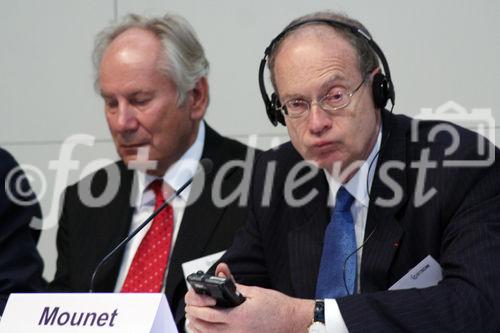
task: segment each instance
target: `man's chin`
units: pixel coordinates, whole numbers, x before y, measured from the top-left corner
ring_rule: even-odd
[[[125,152],[122,150],[121,150],[118,152],[121,159],[124,163],[124,164],[128,165],[130,162],[138,160],[137,159],[137,152]]]
[[[149,157],[144,158],[143,156],[135,154],[128,154],[124,155],[121,155],[121,159],[126,166],[130,170],[135,170],[155,176],[162,176],[165,171],[159,166],[158,161],[149,159]]]
[[[137,160],[137,156],[135,155],[129,155],[123,156],[122,154],[121,159],[126,166],[129,166],[130,162],[135,161]]]
[[[344,164],[345,164],[343,159],[341,157],[328,155],[330,156],[317,156],[317,157],[313,159],[313,163],[318,167],[330,171],[334,169],[342,169]]]

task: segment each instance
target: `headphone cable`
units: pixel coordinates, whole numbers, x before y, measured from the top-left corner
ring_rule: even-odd
[[[391,124],[387,124],[387,134],[382,142],[380,147],[375,156],[370,163],[367,174],[366,184],[366,188],[368,195],[369,201],[368,208],[374,203],[373,192],[372,193],[369,180],[370,171],[373,165],[375,160],[383,153],[385,147],[391,134],[392,128]],[[359,247],[345,258],[343,266],[343,280],[344,286],[348,296],[350,296],[356,293],[357,286],[355,284],[353,292],[351,293],[347,285],[346,276],[346,266],[349,259],[367,244],[367,243],[372,237],[378,227],[378,220],[375,220],[375,224],[374,228]],[[393,115],[394,104],[392,104],[390,109],[389,116]],[[386,124],[384,112],[381,112],[382,116],[382,126],[385,122]],[[356,268],[356,277],[357,275],[357,266]]]

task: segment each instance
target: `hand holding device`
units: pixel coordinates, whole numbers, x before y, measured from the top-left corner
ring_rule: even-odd
[[[188,282],[193,288],[196,293],[210,296],[216,300],[216,306],[227,308],[237,306],[244,302],[246,298],[236,290],[236,286],[232,280],[228,278],[219,277],[208,274],[204,274],[202,270],[192,274],[187,277]]]

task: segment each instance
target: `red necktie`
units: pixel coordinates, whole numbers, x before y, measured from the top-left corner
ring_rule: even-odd
[[[128,272],[123,286],[121,292],[159,292],[161,291],[170,252],[173,230],[173,208],[169,205],[154,218],[150,228],[140,244],[134,257]],[[159,208],[165,201],[162,190],[163,184],[163,180],[157,179],[150,184],[149,188],[153,190],[155,194],[155,210]]]

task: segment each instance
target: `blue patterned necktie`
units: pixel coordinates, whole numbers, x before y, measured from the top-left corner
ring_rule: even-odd
[[[356,254],[351,255],[345,265],[345,275],[344,272],[344,263],[347,257],[356,250],[356,242],[353,218],[350,209],[354,199],[344,187],[340,187],[337,193],[335,206],[332,211],[330,222],[327,226],[324,237],[323,249],[318,278],[316,286],[316,299],[335,298],[346,296],[354,293],[356,282]],[[345,276],[345,285],[344,282],[344,274]]]

